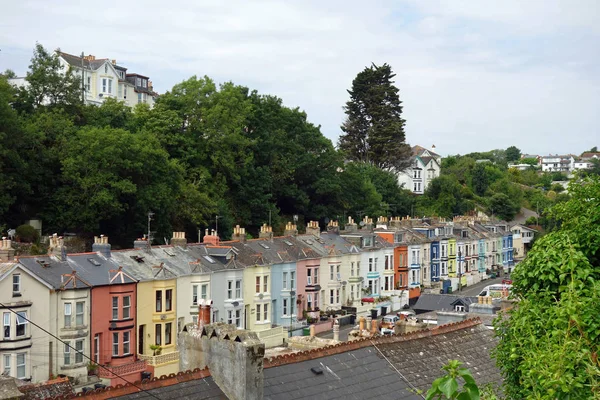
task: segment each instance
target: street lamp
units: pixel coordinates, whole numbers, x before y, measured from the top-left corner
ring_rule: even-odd
[[[290,327],[288,335],[288,337],[291,337],[292,333],[292,326],[293,308],[293,296],[295,296],[296,292],[292,290],[290,292],[290,303],[289,307],[290,311]]]

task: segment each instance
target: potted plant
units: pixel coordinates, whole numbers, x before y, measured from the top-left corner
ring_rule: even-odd
[[[160,355],[162,350],[162,346],[154,344],[155,345],[150,345],[150,349],[153,350],[153,356],[155,356]]]
[[[88,376],[92,376],[97,375],[98,371],[98,364],[94,363],[95,362],[90,361],[87,365]]]

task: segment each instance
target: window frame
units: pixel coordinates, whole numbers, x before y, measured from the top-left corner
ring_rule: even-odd
[[[123,334],[123,355],[128,355],[130,354],[131,332],[132,331],[124,331]]]
[[[162,312],[162,290],[156,290],[155,293],[155,312]]]
[[[198,298],[199,300],[198,291],[198,284],[194,284],[193,286],[192,284],[192,305],[198,305]]]
[[[72,324],[72,303],[68,302],[66,302],[63,307],[64,311],[64,328],[71,328]]]
[[[131,318],[131,296],[129,295],[125,295],[127,296],[123,296],[122,301],[123,304],[122,309],[122,317],[123,319],[127,319]],[[126,303],[126,298],[127,300],[127,306]]]
[[[85,323],[85,302],[77,302],[75,303],[76,307],[75,318],[76,318],[75,323],[76,326],[83,326]],[[78,309],[80,305],[81,307],[81,311],[80,313]]]
[[[165,312],[168,312],[173,310],[173,289],[166,289],[165,292]]]
[[[17,273],[12,275],[12,285],[13,295],[18,294],[20,295],[21,291],[21,275]]]
[[[117,332],[113,332],[112,339],[112,347],[111,345],[112,352],[112,356],[114,357],[119,356],[119,333]]]
[[[3,338],[6,339],[10,339],[11,335],[11,312],[4,312],[3,315]]]
[[[28,323],[27,318],[27,312],[25,311],[18,311],[16,314],[16,329],[15,336],[18,337],[22,337],[27,335],[27,327]],[[19,317],[24,318],[23,322],[19,323]],[[22,327],[22,334],[19,334],[19,330],[21,325]]]
[[[165,346],[173,344],[172,343],[172,323],[170,322],[166,323],[165,324]]]
[[[63,364],[66,365],[71,365],[71,354],[70,341],[64,341],[63,352]]]
[[[112,320],[119,320],[119,297],[117,296],[113,296],[112,299]]]
[[[27,353],[23,352],[21,353],[17,353],[16,356],[16,375],[17,379],[25,379],[27,378],[26,371]],[[20,364],[19,361],[19,357],[22,357],[24,363]],[[19,374],[19,369],[22,367],[23,375]]]
[[[84,353],[84,339],[80,339],[75,341],[75,352],[76,350],[75,357],[75,364],[83,363],[84,361],[83,353]],[[81,349],[78,348],[81,347]]]

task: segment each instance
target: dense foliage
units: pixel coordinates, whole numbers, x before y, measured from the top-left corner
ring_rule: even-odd
[[[512,275],[514,293],[519,301],[515,308],[508,313],[508,318],[497,320],[496,325],[500,343],[496,350],[496,357],[505,379],[505,393],[509,399],[600,399],[600,366],[598,357],[600,348],[600,250],[600,181],[597,176],[572,183],[569,188],[572,195],[570,199],[551,208],[547,214],[556,222],[557,228],[537,241],[526,259],[516,267]]]
[[[410,155],[410,148],[405,142],[405,134],[404,129],[405,121],[402,117],[402,106],[399,97],[399,90],[393,83],[394,75],[390,66],[386,64],[379,66],[374,64],[360,72],[352,82],[352,87],[348,92],[351,98],[345,105],[344,110],[347,116],[341,128],[343,132],[339,139],[339,147],[348,159],[370,164],[386,170],[395,170],[400,171],[408,165]]]
[[[276,232],[282,232],[284,223],[298,214],[300,226],[308,220],[342,219],[347,215],[408,214],[414,205],[414,196],[399,187],[395,176],[371,164],[356,162],[345,163],[344,157],[300,109],[285,107],[278,97],[261,94],[230,82],[219,85],[207,77],[193,77],[176,85],[160,97],[153,109],[142,103],[132,109],[113,99],[107,99],[100,107],[81,105],[81,84],[73,72],[62,70],[56,54],[37,44],[27,77],[29,87],[16,89],[6,81],[11,73],[0,75],[0,232],[18,226],[32,218],[42,218],[45,232],[73,232],[86,236],[108,234],[115,246],[128,246],[146,231],[147,212],[155,212],[152,227],[160,241],[174,230],[185,230],[193,241],[199,228],[214,227],[217,214],[221,237],[228,238],[235,223],[244,226],[255,235],[260,225],[271,220]]]

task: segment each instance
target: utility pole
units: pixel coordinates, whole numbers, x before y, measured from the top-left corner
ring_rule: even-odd
[[[147,216],[148,216],[147,227],[147,244],[149,250],[151,247],[152,236],[151,227],[151,221],[154,214],[152,211],[148,211]]]
[[[86,102],[85,101],[85,76],[84,57],[84,53],[82,50],[81,57],[82,69],[81,73],[82,77],[82,103]]]

